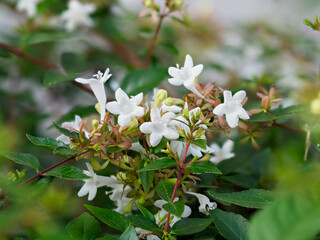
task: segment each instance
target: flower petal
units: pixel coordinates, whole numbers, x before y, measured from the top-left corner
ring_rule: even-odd
[[[93,184],[87,184],[89,185],[89,189],[87,190],[89,190],[88,201],[90,201],[94,199],[96,195],[97,191],[97,187]]]
[[[129,98],[127,94],[120,88],[118,88],[115,93],[115,97],[118,102],[129,101]]]
[[[238,92],[234,94],[233,99],[235,101],[243,101],[246,96],[246,92],[243,90],[239,91]]]
[[[130,123],[131,119],[131,115],[128,115],[120,114],[118,118],[118,123],[121,127],[125,127],[126,126]]]
[[[198,64],[200,65],[197,65],[193,67],[192,68],[192,73],[194,77],[197,77],[201,73],[203,69],[203,65],[202,64]]]
[[[156,108],[152,108],[151,110],[150,117],[152,122],[154,122],[160,119],[161,117],[160,113],[160,109]]]
[[[83,84],[90,84],[90,81],[95,80],[94,78],[87,79],[83,78],[76,78],[75,81]]]
[[[161,134],[157,133],[153,133],[155,132],[151,133],[150,138],[150,143],[152,147],[153,147],[157,146],[160,142],[163,136]]]
[[[139,128],[142,133],[149,134],[153,132],[153,127],[155,123],[150,122],[146,122],[142,124]]]
[[[179,68],[173,67],[169,67],[168,71],[169,75],[173,77],[174,78],[179,75],[181,70]]]
[[[184,81],[180,78],[177,76],[178,77],[170,78],[168,79],[169,83],[176,86],[182,85]]]
[[[139,117],[143,116],[144,114],[144,108],[139,106],[136,106],[134,109],[133,114],[134,116]]]
[[[231,128],[235,128],[237,127],[239,122],[239,118],[236,114],[230,113],[228,114],[226,114],[226,120],[228,124],[230,127]]]
[[[246,110],[243,108],[239,106],[237,110],[237,115],[238,113],[239,118],[244,119],[249,119],[250,118]]]
[[[97,80],[94,80],[90,81],[90,86],[92,89],[100,105],[100,108],[101,120],[103,120],[105,116],[106,102],[106,95],[104,85],[103,83]]]
[[[183,218],[189,217],[191,215],[192,211],[190,207],[186,205],[184,207],[184,211],[181,216]]]
[[[179,138],[179,134],[178,133],[175,129],[171,128],[166,128],[163,134],[164,137],[171,140],[177,139]]]
[[[135,104],[133,105],[139,105],[143,99],[143,93],[139,93],[138,95],[132,97],[130,101],[131,101]]]
[[[120,110],[121,108],[119,103],[115,101],[111,101],[113,102],[108,102],[106,105],[106,109],[111,113],[117,115],[118,115],[122,112]]]
[[[79,191],[78,194],[79,197],[82,197],[88,194],[89,190],[86,182]]]
[[[215,115],[222,116],[224,115],[226,111],[225,110],[226,105],[223,103],[221,104],[220,104],[214,108],[213,112]]]
[[[226,90],[223,92],[224,98],[224,103],[226,103],[233,100],[232,97],[232,92],[228,90]]]
[[[187,54],[185,59],[184,68],[192,68],[193,66],[193,62],[192,57],[188,54]]]
[[[158,200],[154,202],[154,205],[159,208],[162,208],[163,205],[167,203],[165,200]]]
[[[229,153],[233,150],[234,142],[229,139],[223,144],[222,149],[222,151],[226,153]]]

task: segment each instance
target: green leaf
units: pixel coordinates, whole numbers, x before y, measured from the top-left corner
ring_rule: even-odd
[[[26,133],[27,138],[35,145],[37,146],[44,147],[50,150],[54,150],[55,148],[62,147],[68,148],[70,147],[63,142],[58,140],[57,140],[49,138],[38,137],[27,134]]]
[[[200,232],[204,230],[210,225],[212,221],[211,219],[199,218],[184,218],[175,223],[172,228],[172,232],[175,234],[180,235],[191,235]]]
[[[187,167],[187,170],[194,174],[212,173],[217,174],[222,174],[220,170],[212,163],[208,161],[204,161],[206,162],[197,162],[193,163]]]
[[[46,173],[46,175],[47,175],[59,178],[71,180],[77,180],[88,179],[89,177],[83,173],[80,169],[73,166],[67,165],[69,166],[62,166],[54,169]]]
[[[101,230],[101,228],[99,223],[94,217],[87,213],[84,213],[78,217],[67,224],[66,228],[70,236],[75,240],[81,240],[79,239],[86,240],[94,240],[99,234]]]
[[[156,221],[153,214],[139,203],[138,202],[136,203],[139,209],[143,215],[153,222],[157,222]]]
[[[182,217],[180,216],[182,215],[184,211],[185,203],[183,200],[179,200],[179,201],[171,203],[171,202],[164,204],[163,207],[167,212],[169,212],[174,215],[178,217]]]
[[[207,141],[204,139],[196,139],[191,142],[191,143],[203,149],[206,149],[207,147]]]
[[[130,225],[120,237],[120,238],[117,239],[120,240],[139,240],[139,237],[138,239],[137,234],[133,226]]]
[[[155,233],[161,233],[161,230],[157,224],[146,217],[141,215],[133,216],[135,215],[130,215],[128,216],[127,217],[128,221],[134,225],[134,226],[147,230],[151,231]]]
[[[309,196],[305,197],[295,194],[280,198],[253,216],[248,233],[250,240],[308,240],[314,239],[314,238],[320,230],[320,205],[319,198],[313,199]]]
[[[247,238],[247,229],[249,225],[249,223],[247,219],[246,219],[242,216],[241,215],[229,212],[225,212],[219,209],[215,209],[211,211],[209,211],[209,212],[215,224],[215,225],[221,234],[228,240],[246,240]],[[257,238],[257,239],[262,240],[258,238]]]
[[[75,116],[77,115],[81,117],[82,118],[92,115],[97,113],[95,106],[91,105],[89,106],[79,106],[74,108],[66,114],[60,118],[57,122],[57,124],[61,124],[60,125],[65,122],[74,121]]]
[[[108,209],[100,208],[88,205],[85,204],[85,207],[96,217],[103,222],[109,226],[122,232],[123,232],[128,228],[129,224],[126,218],[122,215],[112,210]]]
[[[252,122],[267,122],[275,120],[279,118],[279,116],[275,116],[275,115],[269,113],[261,112],[262,113],[255,114],[251,116],[249,120],[247,120],[245,121]]]
[[[310,105],[308,104],[300,104],[298,105],[294,105],[284,108],[279,108],[273,111],[272,110],[272,114],[276,116],[280,116],[289,114],[293,114],[297,113],[304,112],[308,111],[310,109]]]
[[[156,190],[159,196],[160,197],[164,200],[168,202],[172,201],[171,200],[174,188],[174,186],[173,185],[169,183],[164,181],[165,180],[161,180],[158,184],[156,188]]]
[[[270,203],[275,199],[275,195],[271,192],[266,190],[260,189],[250,189],[248,190],[239,192],[227,193],[219,193],[211,191],[208,192],[215,200],[224,202],[237,205],[240,206],[250,208],[261,208]]]
[[[235,174],[237,175],[224,176],[220,177],[224,180],[242,187],[247,188],[255,188],[259,186],[259,179],[248,174]]]
[[[40,163],[38,159],[34,156],[30,154],[23,153],[9,152],[3,151],[5,152],[1,152],[2,155],[6,157],[19,164],[35,169],[39,169],[40,165]]]
[[[141,182],[145,191],[145,193],[146,191],[147,193],[152,185],[154,177],[154,171],[144,171],[146,172],[141,172],[140,171],[139,176],[141,180]]]
[[[163,42],[159,44],[159,46],[165,49],[169,52],[170,52],[175,55],[177,55],[175,56],[179,55],[179,51],[173,44],[167,43],[163,43]]]
[[[72,35],[64,33],[58,32],[36,32],[34,33],[29,35],[28,38],[25,39],[24,44],[27,45],[42,43],[48,42],[57,41],[61,40],[66,39],[70,40],[70,37],[72,37]]]
[[[145,167],[139,170],[138,172],[149,171],[151,171],[165,168],[169,168],[177,165],[176,161],[171,158],[164,157],[166,158],[160,158],[155,160],[149,164]]]
[[[72,156],[82,152],[84,150],[77,150],[64,147],[59,147],[55,149],[53,153],[56,155],[61,156]]]
[[[98,238],[95,240],[117,240],[120,238],[118,237],[109,236],[105,236],[103,237]]]
[[[54,122],[53,123],[54,127],[57,128],[58,131],[64,135],[73,139],[79,139],[79,133],[77,132],[71,131],[65,128],[61,127]]]
[[[48,88],[53,87],[59,85],[63,83],[70,82],[72,82],[76,76],[77,75],[64,75],[60,73],[51,71],[47,71],[45,74],[43,82],[43,87]]]
[[[67,53],[63,53],[61,57],[61,62],[64,69],[69,73],[71,73],[75,75],[79,75],[77,74],[84,71],[87,69],[87,63],[85,59],[82,55],[71,52],[65,52]]]
[[[112,153],[121,152],[122,150],[123,149],[117,146],[106,146],[105,148],[108,153]]]
[[[167,70],[165,69],[156,68],[150,67],[149,69],[145,69],[131,70],[125,77],[121,83],[121,88],[129,95],[135,95],[140,93],[141,92],[146,93],[150,91],[160,84],[166,77],[167,75]]]

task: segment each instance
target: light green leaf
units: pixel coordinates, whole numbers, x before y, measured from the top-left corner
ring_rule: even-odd
[[[55,149],[53,153],[56,155],[61,156],[73,156],[77,154],[82,152],[84,150],[77,150],[64,147],[59,147]]]
[[[61,141],[49,138],[38,137],[27,134],[26,135],[27,137],[33,144],[37,146],[44,147],[50,150],[54,150],[55,148],[62,147],[68,148],[70,147]]]
[[[183,200],[179,200],[179,201],[171,203],[171,202],[164,204],[163,207],[167,212],[169,212],[174,215],[178,217],[182,217],[180,216],[182,215],[184,211],[185,203]]]
[[[143,168],[138,171],[138,172],[149,171],[161,169],[166,168],[172,167],[177,165],[176,161],[171,158],[170,158],[164,157],[166,158],[160,158],[155,160]]]
[[[175,223],[172,228],[172,232],[175,234],[180,235],[191,235],[200,232],[204,230],[210,225],[212,221],[211,219],[199,218],[184,218]]]
[[[222,174],[220,170],[212,163],[208,161],[204,162],[197,162],[193,163],[186,168],[189,171],[194,174],[212,173],[217,174]]]
[[[219,193],[211,191],[208,192],[215,200],[228,203],[233,204],[244,207],[251,208],[261,208],[270,203],[275,199],[275,194],[269,191],[261,189],[250,189],[248,190],[239,192],[227,193]]]
[[[215,209],[211,211],[209,211],[209,212],[215,224],[215,225],[221,234],[228,240],[246,240],[247,238],[247,229],[249,225],[249,223],[247,219],[246,219],[242,216],[241,215],[229,212],[225,212],[219,209]],[[257,239],[261,240],[262,239],[257,238]]]
[[[120,237],[120,238],[117,239],[120,240],[139,240],[139,237],[138,239],[137,234],[133,226],[130,225]]]
[[[171,200],[174,188],[173,184],[168,183],[163,180],[161,180],[158,184],[156,188],[156,190],[159,196],[160,197],[164,200],[168,202],[172,201]]]
[[[123,232],[128,228],[129,224],[126,218],[122,215],[112,210],[108,209],[100,208],[88,205],[85,204],[85,207],[96,217],[103,222],[109,226],[122,232]]]
[[[67,224],[66,228],[70,236],[75,240],[94,240],[99,234],[101,230],[101,228],[99,222],[93,217],[88,213],[84,213],[78,217]]]
[[[141,215],[133,216],[135,215],[131,215],[127,216],[128,221],[135,226],[143,229],[151,231],[155,233],[161,233],[161,230],[157,224],[146,217]]]
[[[39,169],[40,165],[40,163],[38,159],[34,156],[30,154],[23,153],[9,152],[4,152],[6,151],[0,153],[6,157],[19,164],[35,169]]]
[[[88,179],[89,177],[83,173],[80,169],[73,166],[67,165],[69,166],[62,166],[54,169],[46,173],[46,175],[47,175],[59,178],[71,180],[77,180]]]
[[[261,112],[262,113],[255,114],[251,116],[249,120],[247,120],[245,121],[252,122],[267,122],[275,120],[279,118],[279,116],[275,116],[275,115],[269,113]]]

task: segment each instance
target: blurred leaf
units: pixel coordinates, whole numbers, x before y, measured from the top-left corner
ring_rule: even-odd
[[[141,204],[137,202],[138,203],[136,203],[139,209],[143,215],[153,222],[157,222],[156,221],[153,214],[147,209],[141,205]]]
[[[58,140],[57,140],[49,138],[38,137],[27,134],[26,133],[27,138],[35,145],[37,146],[44,147],[50,150],[54,150],[56,148],[63,147],[68,148],[70,147],[63,142]]]
[[[133,226],[130,225],[118,239],[119,240],[139,240],[139,237],[138,239],[137,234]]]
[[[117,146],[106,146],[105,148],[108,153],[112,153],[121,152],[122,150],[123,149]]]
[[[293,105],[285,108],[279,108],[273,111],[272,110],[272,114],[276,116],[280,116],[289,114],[293,114],[297,113],[304,112],[308,111],[310,108],[309,104],[301,104],[297,105]]]
[[[237,175],[225,176],[220,177],[224,180],[245,188],[255,188],[259,186],[259,179],[250,175],[244,174],[235,174]]]
[[[263,112],[257,114],[255,114],[251,116],[249,120],[247,120],[245,121],[252,122],[267,122],[275,120],[279,118],[279,116],[275,116],[275,115]]]
[[[57,32],[34,32],[34,33],[28,36],[29,37],[25,39],[24,44],[27,45],[42,43],[48,42],[57,41],[61,40],[66,39],[70,40],[70,36],[71,38],[73,35],[65,33]]]
[[[148,230],[155,233],[161,233],[161,230],[157,224],[148,218],[144,216],[139,215],[135,216],[134,215],[131,215],[127,216],[128,221],[135,226],[141,228],[145,230]]]
[[[228,240],[246,240],[247,238],[247,229],[249,225],[249,223],[247,219],[246,219],[242,216],[241,215],[229,212],[225,212],[219,209],[213,209],[215,210],[209,211],[209,212],[215,224],[215,225],[221,234]],[[262,239],[256,238],[257,239],[261,240]],[[269,228],[266,229],[270,230]]]
[[[39,169],[40,165],[40,163],[38,159],[34,156],[30,154],[23,153],[9,152],[1,152],[0,154],[1,154],[6,157],[19,164],[35,169]]]
[[[275,199],[275,195],[271,192],[266,190],[260,189],[250,189],[248,190],[239,192],[227,193],[219,193],[211,191],[208,192],[215,200],[233,204],[244,207],[251,208],[261,208],[270,203]]]
[[[145,69],[131,70],[125,77],[121,83],[121,88],[129,95],[135,95],[141,93],[141,92],[146,93],[153,90],[156,87],[166,78],[167,74],[167,70],[163,69],[150,67],[149,69]]]
[[[164,209],[168,212],[169,212],[174,215],[178,217],[181,217],[182,213],[183,214],[185,206],[185,202],[183,200],[179,200],[179,201],[171,203],[172,202],[167,203],[163,205],[163,209]]]
[[[160,158],[155,160],[143,168],[139,170],[138,171],[138,172],[149,171],[161,169],[165,168],[169,168],[177,165],[176,161],[171,158],[165,157],[164,158]]]
[[[319,151],[320,151],[320,125],[318,122],[317,124],[311,125],[309,124],[304,127],[309,131],[310,131],[310,139],[313,146]]]
[[[53,87],[63,83],[70,82],[74,81],[75,75],[63,75],[63,74],[51,71],[47,71],[45,74],[43,82],[43,86],[47,88]]]
[[[80,169],[73,166],[68,165],[66,166],[62,166],[54,169],[46,173],[46,175],[53,176],[59,178],[71,180],[77,180],[88,179],[89,177],[83,173]]]
[[[103,222],[109,226],[122,232],[126,230],[128,228],[129,224],[127,220],[124,216],[119,213],[109,209],[100,208],[88,205],[85,204],[85,207],[96,217]]]
[[[160,43],[159,46],[165,49],[169,52],[177,56],[178,54],[179,56],[179,51],[173,44],[167,43]]]
[[[186,168],[189,171],[194,174],[212,173],[217,174],[222,174],[220,170],[212,163],[208,161],[204,161],[206,162],[197,162],[193,163]]]
[[[84,150],[77,150],[64,147],[59,147],[57,148],[52,152],[56,155],[61,156],[65,156],[69,157],[77,154],[82,152]]]
[[[94,106],[92,105],[88,106],[82,106],[76,107],[74,108],[65,115],[60,118],[56,123],[60,125],[65,122],[74,121],[75,115],[77,115],[81,117],[82,118],[92,115],[97,113],[97,112]]]
[[[53,121],[53,126],[58,129],[59,132],[68,137],[75,139],[79,139],[79,133],[77,132],[71,131],[65,128],[61,127],[54,122]]]
[[[66,228],[70,236],[75,240],[81,240],[79,239],[86,240],[94,240],[99,234],[101,230],[101,228],[99,223],[94,217],[87,213],[84,213],[78,217],[67,224]]]
[[[172,19],[178,22],[179,23],[180,23],[186,26],[189,26],[191,24],[187,21],[185,21],[179,18],[171,16],[171,20]]]
[[[87,68],[87,63],[85,59],[82,55],[71,52],[65,52],[67,53],[63,53],[61,57],[61,63],[64,69],[70,74],[75,74],[80,73],[86,70]]]
[[[164,200],[168,202],[172,201],[171,200],[174,188],[173,184],[168,183],[163,180],[161,180],[158,184],[156,188],[156,190],[159,196],[160,197]]]
[[[191,235],[202,231],[206,229],[212,222],[212,220],[211,219],[199,218],[185,218],[178,221],[173,225],[172,230],[173,233],[179,235]]]

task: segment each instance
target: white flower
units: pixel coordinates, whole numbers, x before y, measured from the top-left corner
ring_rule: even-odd
[[[147,122],[143,123],[140,127],[141,132],[146,134],[150,134],[150,144],[154,147],[158,145],[163,137],[167,138],[168,139],[177,139],[179,136],[178,132],[177,132],[172,123],[172,120],[175,116],[175,114],[171,112],[166,113],[161,116],[160,110],[157,108],[152,108],[151,111],[151,122]]]
[[[166,218],[163,217],[169,213],[161,207],[168,202],[164,201],[166,200],[158,200],[156,201],[155,201],[154,205],[162,209],[155,215],[156,221],[156,223],[160,226],[166,223]],[[172,226],[178,221],[182,218],[186,218],[190,216],[192,212],[190,207],[186,205],[184,205],[184,211],[181,216],[182,217],[178,217],[172,214],[173,218],[170,223],[170,226]],[[176,202],[180,199],[176,197],[173,202]]]
[[[248,114],[244,108],[243,108],[241,102],[245,99],[246,95],[245,91],[242,90],[235,93],[233,97],[231,91],[225,91],[223,92],[224,96],[224,103],[220,104],[216,107],[214,108],[213,113],[219,116],[227,115],[226,116],[226,120],[228,124],[231,128],[233,128],[237,127],[239,122],[239,118],[242,119],[248,119],[250,118]]]
[[[163,111],[161,112],[168,112],[179,113],[182,109],[183,108],[175,105],[169,106],[165,104],[165,101],[163,101],[161,107],[159,108]]]
[[[203,213],[204,214],[209,215],[209,212],[207,211],[215,209],[217,206],[218,205],[214,202],[210,202],[209,198],[202,194],[190,192],[185,192],[188,194],[193,195],[197,197],[200,204],[199,208],[199,212]]]
[[[17,10],[20,11],[25,11],[28,17],[32,17],[35,16],[37,9],[37,4],[43,0],[19,0],[19,2],[17,4]]]
[[[186,57],[184,65],[185,66],[180,69],[178,64],[177,63],[177,67],[170,67],[168,71],[170,75],[171,77],[173,77],[168,79],[169,83],[173,85],[182,85],[182,84],[188,89],[193,92],[198,96],[202,98],[204,97],[203,95],[199,93],[195,86],[195,81],[197,76],[201,73],[203,69],[203,65],[201,64],[194,66],[193,67],[193,62],[192,57],[188,54]]]
[[[106,95],[105,91],[104,84],[112,75],[113,74],[109,74],[109,69],[108,67],[103,75],[100,71],[96,74],[92,76],[94,77],[89,79],[80,78],[76,78],[75,81],[76,81],[83,84],[89,84],[100,105],[100,113],[101,117],[100,119],[101,121],[104,120],[105,115],[106,101]]]
[[[64,11],[61,16],[61,19],[66,22],[66,28],[68,31],[72,31],[81,26],[92,26],[93,22],[89,15],[95,11],[96,7],[94,4],[88,4],[82,3],[77,0],[70,0],[68,4],[68,10]]]
[[[144,108],[139,106],[138,106],[141,102],[143,98],[143,93],[141,93],[135,96],[133,96],[129,99],[128,95],[120,88],[119,87],[115,93],[115,97],[117,101],[115,101],[107,103],[106,107],[108,111],[112,113],[112,114],[119,115],[118,120],[118,124],[122,127],[123,127],[127,126],[130,122],[132,117],[139,117],[143,116],[144,112]]]
[[[66,122],[62,123],[62,127],[65,128],[73,129],[79,131],[80,126],[79,126],[82,120],[80,116],[76,115],[75,118],[75,122]],[[70,144],[70,138],[62,134],[60,136],[55,139],[58,140],[59,140],[65,143],[66,144]],[[83,130],[84,133],[87,138],[88,138],[89,134],[86,130]]]
[[[215,164],[217,164],[226,159],[228,159],[233,157],[236,155],[233,153],[232,152],[234,142],[228,139],[223,145],[222,148],[218,147],[220,146],[214,143],[209,146],[213,149],[215,156],[210,159],[211,162]]]
[[[153,233],[150,231],[139,228],[135,228],[137,234],[141,235]],[[154,235],[147,235],[146,238],[148,240],[161,240],[158,236]]]
[[[82,197],[88,194],[88,199],[89,201],[93,200],[96,195],[97,191],[97,188],[104,186],[106,186],[112,182],[114,181],[114,179],[110,177],[100,176],[94,173],[93,169],[90,163],[86,163],[87,167],[89,171],[84,170],[83,173],[92,178],[83,180],[85,183],[82,187],[78,193],[78,197]]]

